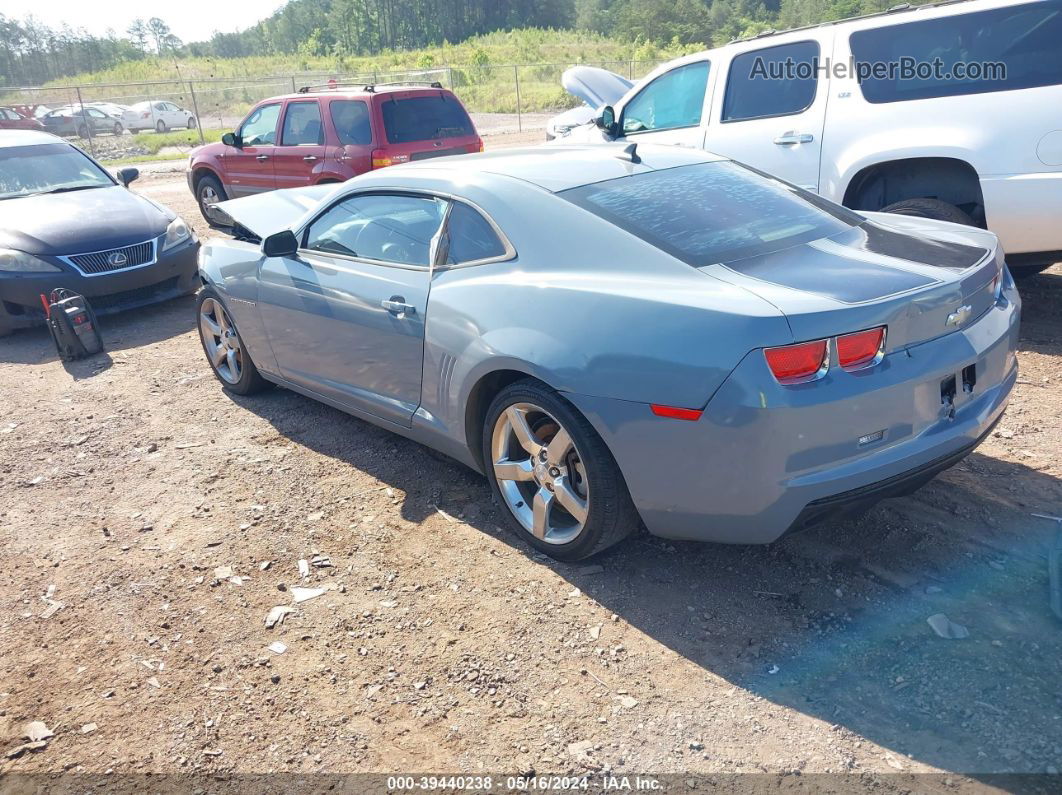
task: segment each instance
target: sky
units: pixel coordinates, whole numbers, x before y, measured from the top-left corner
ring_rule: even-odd
[[[95,35],[104,35],[110,27],[121,37],[133,19],[157,16],[169,25],[173,33],[185,42],[205,40],[216,30],[227,32],[245,29],[271,14],[284,4],[284,0],[260,0],[253,4],[212,0],[180,0],[176,2],[162,2],[156,0],[1,0],[0,13],[9,18],[21,20],[31,14],[42,23],[58,29],[64,23],[74,28],[83,28]]]

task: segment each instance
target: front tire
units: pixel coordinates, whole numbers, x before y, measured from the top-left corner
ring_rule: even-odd
[[[187,124],[187,129],[192,130],[196,129],[197,125],[197,120],[193,117],[189,117]]]
[[[261,391],[269,386],[269,382],[262,377],[253,362],[236,328],[216,291],[211,287],[204,287],[199,293],[196,304],[198,330],[202,346],[212,370],[225,389],[238,395],[249,395]]]
[[[925,198],[914,198],[896,202],[883,208],[882,212],[892,213],[910,216],[927,218],[971,226],[977,226],[970,215],[954,205],[937,199]]]
[[[112,131],[114,136],[121,136],[124,131],[122,124],[116,121],[112,129]]]
[[[208,174],[201,177],[196,184],[196,198],[201,214],[210,226],[216,228],[226,228],[224,220],[217,211],[210,209],[210,205],[226,200],[227,196],[222,186],[216,177]]]
[[[612,454],[587,420],[556,392],[537,381],[526,379],[507,386],[494,398],[484,418],[482,455],[493,496],[512,530],[543,553],[562,561],[578,561],[596,554],[623,540],[639,527],[639,517]]]

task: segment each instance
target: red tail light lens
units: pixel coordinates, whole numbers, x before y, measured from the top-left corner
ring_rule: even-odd
[[[842,368],[853,369],[865,366],[873,362],[882,350],[885,332],[885,326],[837,337],[838,362]]]
[[[792,345],[765,349],[764,353],[768,366],[777,380],[783,383],[789,383],[810,378],[818,373],[828,364],[828,340],[818,340]]]

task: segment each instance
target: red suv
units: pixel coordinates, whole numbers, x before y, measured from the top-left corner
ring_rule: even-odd
[[[186,179],[206,220],[213,225],[223,221],[208,205],[269,190],[344,181],[369,170],[420,159],[482,151],[483,143],[459,98],[438,83],[420,85],[408,84],[360,85],[356,91],[339,86],[307,86],[295,94],[266,99],[255,106],[233,133],[226,133],[221,141],[191,151]]]

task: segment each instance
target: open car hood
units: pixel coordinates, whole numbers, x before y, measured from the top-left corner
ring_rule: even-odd
[[[252,196],[220,202],[214,206],[222,212],[236,224],[262,238],[291,227],[307,213],[318,205],[322,199],[338,187],[334,184],[321,185],[264,192]]]
[[[577,66],[568,69],[562,74],[561,82],[564,89],[584,102],[592,108],[596,109],[602,106],[616,103],[633,85],[632,81],[605,69],[587,66]]]

